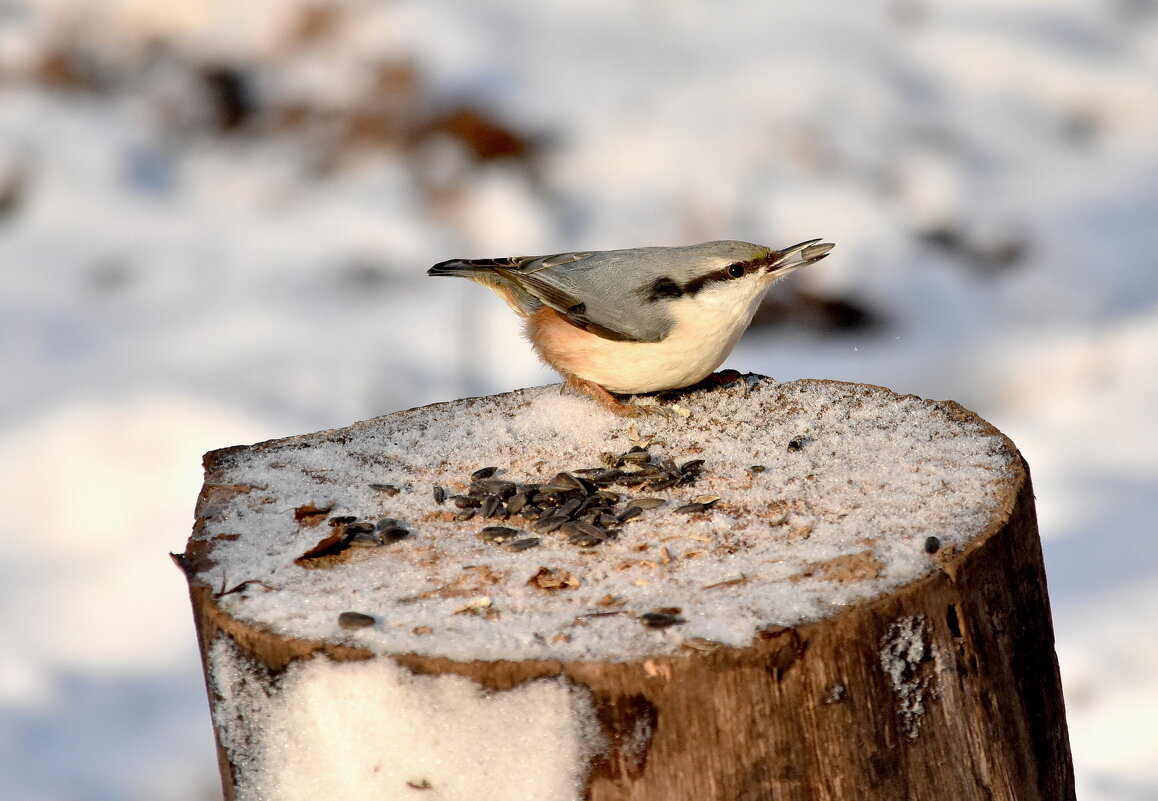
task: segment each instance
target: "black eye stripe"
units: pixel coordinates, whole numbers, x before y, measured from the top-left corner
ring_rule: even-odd
[[[737,262],[696,278],[684,285],[683,289],[686,294],[693,295],[713,284],[735,280],[748,274],[748,267],[760,262],[751,261],[747,262]]]

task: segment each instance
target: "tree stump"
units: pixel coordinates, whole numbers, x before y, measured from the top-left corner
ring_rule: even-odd
[[[1029,472],[1012,442],[956,403],[929,401],[871,386],[808,380],[784,383],[746,375],[733,383],[640,399],[657,407],[652,414],[628,421],[550,386],[414,409],[335,430],[208,453],[193,537],[178,561],[189,581],[227,799],[469,799],[473,801],[708,801],[898,799],[1056,801],[1074,798],[1072,770]]]

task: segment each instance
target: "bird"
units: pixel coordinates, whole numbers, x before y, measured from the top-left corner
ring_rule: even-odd
[[[747,328],[767,289],[775,282],[799,268],[825,258],[835,244],[812,239],[781,250],[743,241],[721,240],[686,246],[570,252],[551,255],[447,260],[428,268],[428,276],[462,276],[495,291],[524,321],[524,333],[541,360],[564,377],[565,386],[594,399],[616,415],[639,416],[643,408],[616,397],[687,387],[706,379],[724,361]]]

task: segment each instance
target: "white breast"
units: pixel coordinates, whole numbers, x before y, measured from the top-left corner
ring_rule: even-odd
[[[641,393],[683,387],[699,382],[713,372],[726,359],[750,322],[763,292],[759,293],[748,302],[736,304],[736,297],[700,297],[695,304],[673,304],[672,311],[677,322],[670,336],[658,343],[617,342],[597,337],[586,338],[583,352],[571,360],[571,369],[579,376],[618,393]]]

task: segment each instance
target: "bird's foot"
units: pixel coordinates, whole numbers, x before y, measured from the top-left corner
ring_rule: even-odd
[[[632,404],[625,403],[601,385],[570,374],[564,374],[565,386],[576,392],[587,396],[597,401],[607,409],[618,416],[627,417],[636,417],[646,413],[642,407]]]

